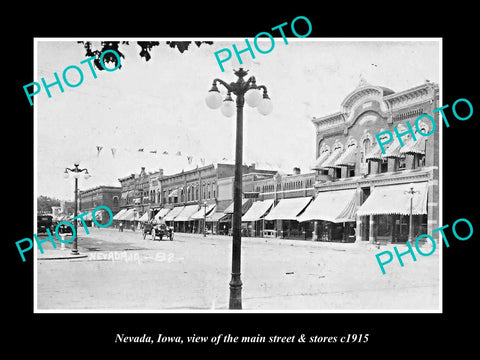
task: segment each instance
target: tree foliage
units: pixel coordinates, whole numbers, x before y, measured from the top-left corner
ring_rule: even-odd
[[[92,42],[88,41],[78,41],[78,43],[83,45],[86,51],[85,56],[89,58],[96,55],[96,58],[93,62],[96,68],[101,71],[105,69],[100,65],[100,58],[105,51],[109,50],[113,50],[118,53],[121,58],[125,58],[124,54],[119,49],[119,45],[130,45],[128,41],[101,41],[102,50],[92,50]],[[136,43],[140,46],[141,50],[139,53],[140,57],[145,59],[145,61],[149,61],[151,58],[151,49],[155,46],[157,46],[161,43],[157,41],[137,41]],[[169,48],[175,48],[182,53],[188,49],[192,42],[192,41],[168,41],[165,43],[171,47]],[[103,62],[113,62],[117,67],[118,63],[118,59],[113,53],[109,52],[104,55]],[[210,45],[214,43],[210,41],[194,41],[198,48],[203,44]],[[121,63],[119,67],[121,69]]]
[[[60,206],[61,200],[47,196],[41,195],[37,197],[37,211],[40,213],[52,213],[52,206]],[[65,201],[65,207],[64,205],[65,213],[69,214],[73,213],[74,209],[74,201]]]

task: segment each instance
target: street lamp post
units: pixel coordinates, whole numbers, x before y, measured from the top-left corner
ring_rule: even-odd
[[[203,224],[203,236],[206,237],[206,209],[208,204],[207,201],[204,200],[201,204],[201,207],[202,205],[204,209]]]
[[[408,195],[410,199],[410,206],[409,225],[409,232],[408,239],[407,241],[411,243],[413,240],[413,197],[415,193],[419,193],[419,191],[414,191],[414,189],[413,184],[410,184],[410,190],[403,192]]]
[[[229,309],[242,309],[242,299],[241,294],[242,290],[241,273],[241,227],[242,205],[242,172],[243,124],[243,108],[245,100],[250,107],[257,107],[258,111],[263,115],[268,115],[272,110],[272,104],[267,92],[267,88],[262,85],[256,85],[255,77],[251,76],[245,82],[244,77],[248,74],[248,70],[240,69],[233,72],[238,78],[236,82],[227,83],[220,79],[214,79],[212,86],[206,98],[206,102],[207,106],[213,109],[217,109],[221,107],[221,111],[224,116],[229,117],[233,116],[234,112],[234,106],[231,94],[236,95],[236,136],[235,159],[234,186],[234,203],[232,233],[232,263],[231,280],[229,284],[230,290]],[[222,97],[217,87],[217,83],[223,84],[227,91],[227,97],[222,101]],[[263,90],[263,96],[262,96],[258,90]]]
[[[78,214],[78,179],[84,171],[84,178],[87,179],[92,175],[89,174],[87,169],[79,169],[79,162],[74,162],[74,169],[65,168],[64,174],[64,178],[67,179],[69,178],[69,173],[71,173],[75,180],[74,199],[75,204],[74,205],[74,219],[73,224],[75,232],[75,237],[72,244],[72,249],[71,251],[72,255],[78,255],[77,240],[77,222],[76,218]]]

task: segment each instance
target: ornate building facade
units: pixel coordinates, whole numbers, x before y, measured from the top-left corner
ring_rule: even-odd
[[[347,96],[341,104],[339,112],[312,120],[316,133],[316,150],[317,158],[311,168],[316,171],[315,199],[300,217],[300,221],[312,221],[314,229],[313,240],[333,240],[367,242],[404,242],[413,234],[413,241],[420,234],[432,234],[432,230],[439,226],[439,131],[440,125],[438,113],[432,111],[439,107],[439,85],[429,82],[397,93],[385,87],[371,85],[362,81],[356,89]],[[416,132],[415,121],[422,114],[433,116],[438,128],[428,138]],[[386,147],[386,154],[382,153],[374,135],[386,130],[391,131],[394,139]],[[394,126],[400,134],[407,130],[406,122],[411,123],[417,141],[413,141],[410,133],[401,136],[404,146],[399,143],[394,131]],[[418,120],[419,129],[427,134],[433,127],[426,117]],[[410,212],[412,212],[412,230],[410,233]]]

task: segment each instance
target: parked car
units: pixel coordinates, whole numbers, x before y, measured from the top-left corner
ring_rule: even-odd
[[[53,223],[53,216],[51,215],[37,215],[37,233],[46,233],[46,229],[50,229]]]

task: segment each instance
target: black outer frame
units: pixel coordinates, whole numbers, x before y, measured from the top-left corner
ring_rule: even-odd
[[[162,356],[165,350],[179,352],[186,348],[211,351],[217,349],[238,351],[242,347],[285,351],[291,348],[317,351],[322,354],[338,354],[345,350],[373,354],[416,351],[431,355],[436,350],[451,347],[466,350],[475,343],[475,327],[470,327],[468,319],[476,312],[476,262],[479,227],[478,216],[471,205],[476,205],[476,163],[479,102],[478,91],[473,89],[479,74],[475,52],[473,10],[459,4],[451,7],[447,13],[430,8],[420,16],[421,9],[409,7],[377,17],[371,6],[363,5],[366,12],[350,9],[354,15],[333,16],[331,10],[320,11],[306,5],[298,11],[286,6],[277,15],[271,10],[268,16],[251,16],[248,21],[225,22],[221,19],[235,19],[234,8],[217,17],[207,6],[199,16],[189,16],[184,13],[153,14],[150,19],[140,19],[131,31],[115,25],[114,10],[106,16],[103,23],[113,22],[113,26],[96,26],[97,9],[90,15],[79,13],[72,23],[80,24],[67,36],[164,37],[239,37],[252,38],[257,34],[301,15],[309,18],[313,27],[310,37],[443,37],[443,104],[451,104],[459,98],[467,98],[474,106],[474,116],[463,123],[450,116],[450,128],[443,128],[443,224],[451,224],[459,218],[468,218],[474,226],[474,236],[465,242],[455,240],[449,231],[450,248],[443,247],[443,314],[117,314],[33,314],[33,252],[26,253],[26,262],[22,263],[14,242],[33,234],[33,112],[23,92],[23,85],[33,82],[33,37],[52,37],[65,36],[65,28],[51,27],[37,19],[49,19],[53,14],[42,16],[36,11],[34,20],[25,15],[19,22],[15,38],[20,57],[8,59],[5,70],[17,61],[18,67],[7,89],[7,97],[15,99],[14,115],[18,120],[5,120],[9,133],[16,135],[17,144],[9,145],[15,154],[6,153],[4,170],[13,175],[15,191],[6,191],[8,204],[13,204],[13,210],[6,206],[6,238],[4,242],[4,258],[8,266],[4,294],[8,304],[4,307],[8,313],[6,345],[18,351],[28,345],[40,353],[56,354],[105,350],[112,354],[120,354],[129,349],[139,354],[147,351]],[[348,346],[337,344],[311,344],[209,345],[165,345],[157,346],[114,344],[115,334],[123,332],[132,334],[163,333],[176,336],[230,334],[234,336],[275,335],[315,335],[340,336],[348,333],[369,334],[369,343]],[[390,25],[401,23],[403,27]]]

